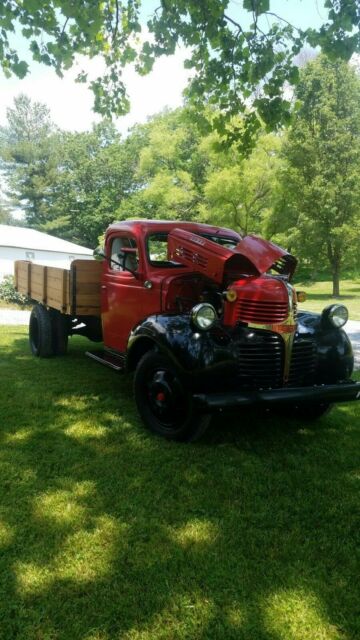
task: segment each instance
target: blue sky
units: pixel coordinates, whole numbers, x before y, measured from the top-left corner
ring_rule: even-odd
[[[92,93],[83,85],[76,84],[74,80],[76,74],[75,70],[69,70],[63,79],[59,79],[53,70],[33,62],[31,66],[31,74],[22,80],[15,78],[7,79],[0,74],[0,125],[5,124],[6,118],[6,108],[11,105],[15,96],[22,92],[26,93],[34,100],[46,103],[50,109],[53,120],[62,128],[72,130],[81,130],[88,129],[92,122],[100,119],[92,112]],[[138,77],[131,67],[124,73],[132,105],[130,114],[118,120],[118,127],[123,131],[136,122],[145,121],[148,116],[168,106],[175,107],[181,104],[183,90],[186,84],[188,73],[183,67],[183,61],[186,56],[186,51],[180,49],[174,57],[158,60],[152,73],[146,77]],[[271,0],[271,10],[299,28],[317,27],[326,19],[327,13],[321,0]],[[228,13],[236,20],[248,15],[242,7],[242,0],[229,0]],[[158,0],[144,0],[142,11],[144,23],[159,3]],[[21,55],[30,62],[27,52],[27,41],[18,36],[14,41]],[[101,64],[96,61],[85,61],[86,70],[96,76],[101,72]]]

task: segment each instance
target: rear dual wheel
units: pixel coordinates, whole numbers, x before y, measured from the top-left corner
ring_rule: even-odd
[[[51,309],[49,310],[41,304],[38,304],[33,307],[30,317],[29,326],[29,340],[32,353],[37,357],[45,358],[63,355],[67,352],[68,338],[68,318],[56,310]]]
[[[192,397],[180,373],[173,363],[165,356],[153,350],[145,354],[139,362],[134,376],[134,392],[137,408],[141,418],[146,426],[153,432],[170,440],[181,441],[194,441],[199,439],[208,427],[211,416],[199,413],[194,409]]]

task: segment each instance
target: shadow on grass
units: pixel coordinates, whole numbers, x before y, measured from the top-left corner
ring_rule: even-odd
[[[269,640],[357,638],[360,634],[357,610],[360,593],[358,578],[359,527],[355,517],[359,503],[359,407],[343,406],[313,426],[251,413],[216,420],[203,442],[196,445],[176,445],[146,434],[134,413],[130,381],[83,358],[87,342],[75,340],[68,358],[38,361],[29,357],[27,343],[15,329],[1,352],[0,545],[0,633],[4,638],[93,640],[179,638],[223,638]]]

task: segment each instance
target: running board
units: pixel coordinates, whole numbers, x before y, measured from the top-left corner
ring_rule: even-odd
[[[125,356],[119,355],[106,351],[101,351],[93,352],[87,351],[85,355],[92,359],[104,365],[113,369],[113,370],[120,371],[124,370],[125,366]]]

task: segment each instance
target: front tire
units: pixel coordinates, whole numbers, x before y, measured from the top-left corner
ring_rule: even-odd
[[[42,358],[47,358],[54,355],[53,344],[52,322],[50,313],[42,304],[38,304],[33,307],[31,312],[29,324],[29,335],[30,349],[34,356]]]
[[[181,375],[173,363],[165,356],[152,350],[144,355],[139,362],[135,372],[134,383],[134,390],[135,400],[139,414],[146,427],[153,432],[170,440],[181,441],[194,441],[199,439],[208,427],[210,420],[210,416],[206,414],[199,414],[194,410],[192,397],[185,385]]]

